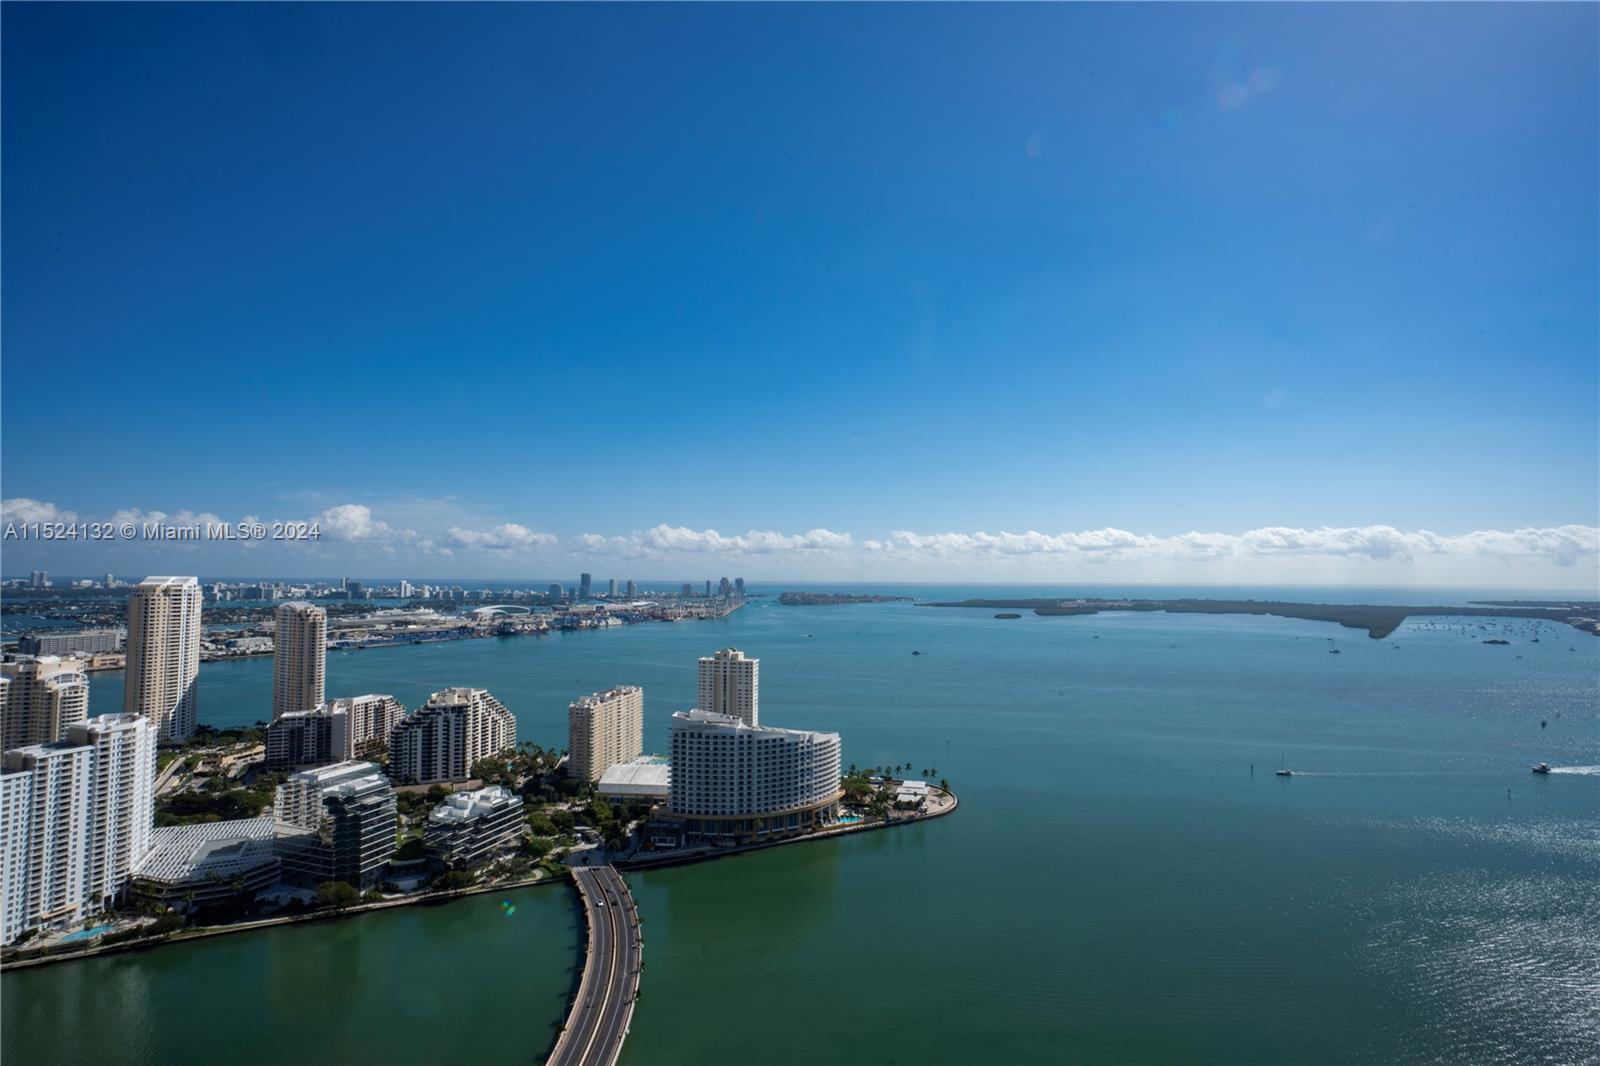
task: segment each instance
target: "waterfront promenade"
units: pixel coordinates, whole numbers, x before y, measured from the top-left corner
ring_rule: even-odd
[[[588,935],[586,959],[579,986],[562,1031],[547,1062],[548,1066],[611,1066],[618,1058],[635,1006],[642,962],[642,936],[636,906],[624,880],[610,865],[593,868],[574,868],[573,880],[584,903]]]

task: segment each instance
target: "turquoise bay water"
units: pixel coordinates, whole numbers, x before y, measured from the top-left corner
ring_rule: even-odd
[[[759,601],[723,621],[388,649],[329,657],[329,693],[396,692],[410,707],[446,684],[484,684],[517,712],[523,738],[564,746],[566,700],[619,682],[645,685],[648,747],[663,750],[669,713],[693,701],[694,657],[730,643],[762,658],[763,721],[841,731],[846,761],[936,767],[963,799],[956,815],[919,826],[629,877],[645,920],[647,969],[624,1063],[879,1062],[1600,1062],[1600,641],[1563,627],[1515,620],[1410,623],[1383,642],[1328,624],[1268,618],[1127,614],[999,621],[990,612],[889,605],[790,609]],[[320,943],[337,935],[364,1003],[395,1003],[393,1027],[418,1032],[405,1006],[446,979],[471,984],[476,1001],[447,1028],[472,1037],[475,1061],[534,1061],[560,1012],[578,929],[555,889],[534,946],[505,948],[498,907],[450,926],[455,905],[377,919],[258,934],[3,977],[3,1053],[23,1061],[207,1062],[204,1042],[171,1044],[178,1004],[207,1017],[261,1012],[264,999],[293,1024],[299,1061],[344,1061],[316,1050],[349,1022],[312,972],[335,963]],[[202,719],[225,724],[264,717],[270,700],[270,661],[211,664],[202,671]],[[140,991],[95,1004],[107,1024],[83,1033],[71,1057],[37,1030],[77,1019],[85,991],[103,982]],[[372,1056],[394,1062],[459,1061],[470,1056],[397,1043]],[[94,709],[115,707],[121,677],[94,675]],[[537,1039],[500,1039],[504,1019]],[[126,1025],[140,1036],[125,1048],[110,1035]],[[1541,778],[1527,768],[1541,760],[1561,771]],[[1272,776],[1283,759],[1298,775]]]

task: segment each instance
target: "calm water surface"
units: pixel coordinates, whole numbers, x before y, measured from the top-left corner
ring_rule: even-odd
[[[1600,1062],[1600,641],[1563,627],[1519,621],[1410,623],[1382,642],[1329,624],[1265,618],[1133,614],[999,621],[989,612],[888,605],[793,609],[757,602],[723,621],[377,650],[329,657],[329,693],[394,692],[410,707],[446,684],[486,685],[518,714],[522,737],[562,747],[568,698],[620,682],[646,686],[646,745],[664,750],[668,715],[692,702],[695,657],[730,643],[762,658],[764,722],[841,731],[847,762],[935,768],[962,797],[958,814],[926,825],[630,877],[645,920],[647,970],[624,1064],[884,1062]],[[508,920],[493,898],[49,968],[0,977],[4,1057],[24,1062],[210,1062],[221,1039],[262,1061],[535,1062],[562,1012],[579,931],[563,889],[537,889]],[[205,666],[201,718],[224,725],[263,718],[270,703],[270,661]],[[95,711],[116,707],[121,676],[98,674],[91,685]],[[292,1056],[269,1041],[286,1028],[295,1035]],[[1545,778],[1527,772],[1539,760],[1561,770]],[[367,1020],[352,1027],[349,996]]]

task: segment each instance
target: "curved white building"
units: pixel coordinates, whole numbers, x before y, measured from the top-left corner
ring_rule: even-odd
[[[674,713],[671,723],[669,813],[684,820],[685,838],[760,836],[793,831],[836,819],[840,797],[840,735],[833,733],[753,726],[736,717],[700,710]]]

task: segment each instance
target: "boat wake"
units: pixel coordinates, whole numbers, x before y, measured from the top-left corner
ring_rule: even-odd
[[[1552,774],[1571,774],[1589,776],[1600,776],[1600,766],[1591,765],[1589,766],[1555,767],[1551,767],[1549,771]]]

